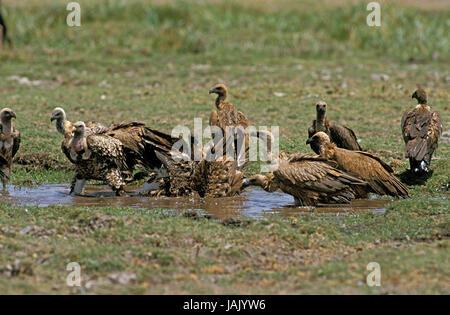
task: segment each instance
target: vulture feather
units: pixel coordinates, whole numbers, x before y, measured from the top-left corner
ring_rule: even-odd
[[[16,118],[16,115],[14,111],[8,108],[5,108],[0,111],[0,177],[3,187],[3,189],[5,192],[7,183],[10,178],[10,172],[13,159],[17,152],[19,148],[21,139],[19,131],[15,129],[15,128],[12,122],[12,118]]]
[[[200,161],[184,160],[180,153],[171,151],[169,155],[156,151],[157,156],[168,170],[168,174],[160,190],[164,194],[168,196],[184,196],[193,194],[197,194],[201,197],[208,197],[212,198],[233,196],[239,193],[242,187],[243,181],[243,174],[237,168],[237,161],[227,161],[225,157],[221,156],[216,159],[209,160],[204,158]],[[224,144],[220,141],[217,145],[221,146]]]
[[[311,138],[308,141],[314,151],[318,151],[323,158],[336,162],[337,168],[361,179],[368,183],[367,190],[357,189],[360,198],[365,198],[368,192],[375,193],[381,195],[388,195],[396,197],[408,197],[408,190],[393,174],[393,169],[379,158],[366,152],[359,151],[355,151],[339,148],[335,144],[331,142],[327,134],[323,132],[318,132]]]
[[[431,159],[432,155],[438,146],[438,142],[442,132],[442,121],[439,112],[431,112],[430,108],[427,104],[427,96],[426,91],[419,87],[413,94],[411,98],[416,98],[418,102],[416,108],[411,111],[408,110],[404,112],[401,122],[402,134],[406,145],[405,150],[407,159],[409,157],[411,171],[417,174],[424,173],[428,173],[430,170]]]
[[[274,171],[265,175],[257,174],[250,178],[248,184],[259,186],[269,192],[273,192],[279,189],[284,192],[293,196],[297,205],[306,206],[313,206],[319,204],[349,203],[356,197],[355,188],[359,186],[365,187],[365,182],[345,172],[335,168],[335,163],[321,157],[297,153],[288,157],[279,156],[278,164],[278,168]]]
[[[309,139],[315,134],[320,131],[326,133],[330,137],[332,142],[336,144],[340,148],[344,148],[344,149],[360,151],[362,150],[358,142],[355,133],[350,128],[328,121],[326,117],[326,110],[327,104],[324,102],[318,102],[316,105],[316,120],[313,121],[311,126],[308,129],[308,137]],[[319,154],[318,151],[314,153]]]

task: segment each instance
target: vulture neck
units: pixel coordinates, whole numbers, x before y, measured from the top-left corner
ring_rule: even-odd
[[[420,104],[416,106],[416,108],[420,108],[426,111],[430,111],[430,106],[428,106],[425,102],[424,104]]]
[[[327,143],[319,146],[319,155],[328,159],[333,159],[336,152],[335,151],[336,145],[332,143]]]
[[[226,94],[218,94],[218,95],[215,102],[216,107],[220,109],[220,105],[224,100],[225,102],[225,100],[227,96]]]
[[[1,119],[1,130],[4,135],[7,136],[11,135],[13,131],[13,127],[12,124],[11,119]]]
[[[326,118],[326,112],[324,111],[317,111],[317,114],[316,121],[318,125],[324,125]]]
[[[81,131],[83,132],[78,133],[80,132],[75,132],[74,134],[73,141],[72,143],[76,144],[80,142],[85,139],[85,131]]]
[[[65,125],[66,119],[65,117],[61,119],[58,119],[56,123],[56,128],[59,133],[64,134],[65,134]]]

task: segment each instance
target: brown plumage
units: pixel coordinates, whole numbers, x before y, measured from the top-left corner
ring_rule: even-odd
[[[343,203],[350,203],[356,196],[355,187],[367,185],[364,181],[335,168],[335,163],[321,157],[298,153],[287,157],[280,157],[277,169],[273,172],[263,175],[258,174],[250,178],[248,185],[254,185],[261,186],[265,191],[272,192],[280,189],[285,193],[289,194],[293,196],[297,205],[306,206],[313,206],[318,204]]]
[[[393,169],[379,158],[366,152],[359,151],[355,151],[339,148],[335,144],[331,142],[327,134],[323,132],[317,132],[308,142],[314,151],[318,151],[322,157],[337,163],[337,168],[360,178],[368,183],[367,190],[358,187],[358,197],[365,198],[368,192],[372,192],[381,195],[388,195],[396,197],[408,197],[408,189],[393,175]]]
[[[218,84],[209,90],[209,94],[216,93],[217,97],[215,101],[216,110],[212,110],[209,122],[210,126],[218,126],[222,130],[224,138],[233,136],[227,134],[227,127],[240,127],[244,130],[250,126],[250,122],[243,113],[237,110],[234,105],[226,101],[228,90],[224,84]],[[238,151],[238,147],[239,145],[237,140],[234,141],[235,151],[234,149],[235,159],[239,154],[245,154],[249,148],[249,135],[245,134],[244,148],[245,152]],[[224,156],[226,153],[226,148],[224,144],[223,150]],[[245,164],[241,165],[241,160],[239,167],[243,167]],[[238,134],[233,137],[237,138]]]
[[[141,167],[150,172],[161,167],[162,165],[161,161],[156,157],[155,152],[156,150],[168,154],[172,147],[179,139],[177,138],[173,138],[169,135],[159,131],[148,128],[144,123],[138,122],[126,122],[113,125],[110,128],[105,134],[121,141],[124,147],[124,151],[127,158],[127,164],[133,167],[138,164]]]
[[[437,112],[431,112],[430,108],[427,104],[427,96],[426,91],[419,87],[413,94],[411,97],[417,99],[418,104],[414,110],[410,111],[408,110],[404,112],[401,122],[402,134],[406,145],[405,149],[406,155],[410,162],[410,168],[413,173],[427,173],[430,171],[430,167],[432,155],[438,146],[438,142],[442,132],[442,122],[440,114]]]
[[[5,108],[0,111],[0,179],[2,183],[4,192],[6,189],[6,185],[10,178],[11,167],[13,159],[19,148],[21,139],[19,131],[15,129],[15,128],[12,122],[12,118],[16,118],[16,115],[14,111],[8,108]]]
[[[157,150],[156,154],[164,164],[168,171],[168,174],[163,184],[160,188],[161,192],[167,196],[184,196],[193,194],[197,194],[201,197],[208,197],[213,198],[234,196],[240,192],[243,182],[243,174],[237,169],[237,161],[226,161],[224,156],[220,157],[216,160],[209,161],[204,158],[200,161],[184,161],[179,153],[171,152],[170,156],[163,154]]]
[[[360,151],[362,150],[357,140],[355,133],[350,128],[328,121],[326,117],[326,110],[327,104],[321,101],[316,104],[316,120],[313,121],[311,126],[308,129],[308,137],[309,139],[316,133],[321,131],[325,133],[330,137],[332,142],[336,144],[340,148],[344,148],[349,150],[353,150]],[[314,153],[319,154],[318,151]]]
[[[112,188],[116,195],[121,195],[124,191],[125,181],[123,177],[132,171],[132,167],[127,164],[123,145],[120,140],[104,134],[100,134],[86,135],[86,127],[84,122],[78,122],[73,125],[74,129],[73,136],[68,143],[69,149],[70,160],[75,162],[75,172],[71,186],[71,193],[81,194],[86,180],[100,180],[104,182]]]

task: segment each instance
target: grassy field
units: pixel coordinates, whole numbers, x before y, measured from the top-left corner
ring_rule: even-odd
[[[66,1],[4,1],[3,10],[14,46],[0,50],[0,93],[3,107],[12,107],[17,113],[16,125],[23,136],[11,183],[19,186],[70,182],[72,168],[60,150],[61,137],[50,122],[51,110],[57,106],[65,107],[70,121],[95,119],[105,123],[139,120],[167,132],[177,125],[193,126],[193,119],[200,116],[206,124],[215,99],[207,91],[218,81],[227,84],[230,90],[229,99],[257,126],[280,126],[280,149],[289,152],[311,152],[306,145],[307,129],[315,115],[315,102],[325,100],[328,104],[328,118],[352,127],[361,140],[362,147],[379,155],[396,168],[396,174],[408,184],[412,199],[390,203],[386,214],[352,213],[338,216],[314,213],[305,216],[271,217],[256,221],[248,218],[226,221],[210,220],[187,213],[173,215],[160,210],[142,211],[120,208],[87,208],[65,207],[36,208],[2,204],[0,214],[0,293],[374,293],[450,293],[449,155],[450,41],[447,35],[450,21],[450,7],[442,1],[430,1],[425,5],[419,1],[382,2],[382,27],[372,28],[366,25],[366,3],[358,1],[235,1],[119,1],[79,1],[82,9],[81,27],[66,26]],[[441,113],[446,133],[432,161],[433,176],[426,181],[409,179],[400,129],[402,111],[416,106],[410,96],[419,82],[429,91],[429,104]],[[65,285],[66,263],[78,261],[82,268],[82,288],[72,288]],[[365,282],[367,264],[372,261],[380,263],[382,270],[382,287],[368,287]],[[246,171],[250,175],[259,169],[254,162]]]

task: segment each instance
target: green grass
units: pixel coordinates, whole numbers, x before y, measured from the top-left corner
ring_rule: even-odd
[[[65,1],[4,1],[4,11],[15,47],[0,50],[0,93],[3,105],[15,109],[22,142],[12,177],[12,184],[67,183],[72,177],[72,167],[60,150],[61,137],[50,122],[52,108],[63,105],[71,121],[95,119],[107,123],[140,119],[155,128],[168,132],[176,125],[193,126],[194,117],[201,117],[206,126],[214,100],[207,92],[216,82],[225,82],[230,88],[229,99],[257,126],[280,126],[280,149],[289,152],[311,152],[306,145],[307,128],[315,117],[315,103],[322,99],[328,102],[328,118],[350,126],[362,141],[361,145],[394,165],[398,176],[408,184],[412,199],[390,203],[385,214],[353,213],[340,217],[316,214],[286,218],[268,217],[258,221],[242,218],[247,223],[234,227],[220,222],[169,215],[162,210],[140,211],[130,209],[61,207],[37,208],[0,204],[0,293],[381,293],[449,293],[449,213],[448,190],[450,170],[448,138],[442,140],[432,162],[433,176],[426,181],[411,180],[406,172],[408,164],[404,157],[399,121],[403,111],[416,105],[410,97],[418,82],[428,89],[430,106],[440,112],[447,132],[450,113],[448,109],[450,45],[447,34],[450,18],[450,9],[431,6],[425,9],[409,5],[407,0],[392,4],[382,3],[382,27],[372,29],[365,24],[365,4],[337,4],[332,1],[281,1],[249,2],[159,1],[155,4],[135,1],[82,1],[82,27],[70,28],[65,25]],[[66,264],[75,260],[82,266],[83,290],[65,286]],[[372,289],[365,284],[366,266],[371,261],[379,262],[382,269],[382,287]],[[122,286],[109,279],[116,272],[134,272],[136,281]],[[37,81],[31,86],[11,80],[12,75]],[[245,172],[252,174],[258,171],[258,163],[251,163]],[[26,235],[20,233],[26,226],[39,226]],[[387,81],[376,79],[381,73],[389,76]],[[6,276],[10,267],[16,271],[13,277]]]
[[[449,216],[448,209],[443,201],[430,202],[422,200],[416,203],[406,201],[409,211],[399,210],[403,207],[393,206],[385,215],[365,214],[354,214],[337,218],[329,215],[314,214],[287,218],[271,217],[264,220],[250,220],[243,218],[240,226],[209,220],[202,217],[166,214],[162,211],[145,211],[116,208],[100,208],[96,209],[56,207],[27,209],[11,206],[4,207],[0,215],[0,238],[2,242],[0,289],[5,293],[248,293],[448,293],[448,248]],[[365,283],[366,265],[372,261],[379,262],[382,274],[382,287],[370,288]],[[64,266],[73,261],[81,265],[82,287],[69,288],[64,282],[68,274]],[[125,284],[116,284],[113,279],[116,273],[133,273],[135,279]],[[13,264],[14,275],[8,274],[8,264]]]

